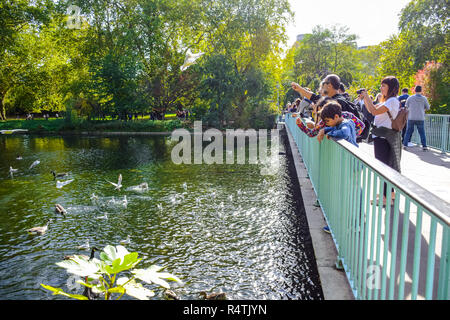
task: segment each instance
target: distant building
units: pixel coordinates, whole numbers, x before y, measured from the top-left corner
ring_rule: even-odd
[[[296,38],[297,43],[298,42],[301,42],[304,38],[306,34],[298,34]]]
[[[361,46],[356,48],[358,49],[356,50],[360,50],[368,48],[370,46]]]

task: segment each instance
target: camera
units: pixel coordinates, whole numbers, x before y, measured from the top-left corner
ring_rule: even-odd
[[[364,87],[363,89],[360,89],[355,92],[359,95],[364,91],[365,91]]]

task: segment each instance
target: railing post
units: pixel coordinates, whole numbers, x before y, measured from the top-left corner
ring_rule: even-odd
[[[450,257],[450,252],[449,254],[450,247],[449,243],[450,241],[449,232],[449,228],[444,228],[443,232],[443,236],[441,254],[439,277],[438,292],[437,299],[442,300],[448,300],[450,297],[450,265],[449,261]]]
[[[442,153],[446,153],[447,141],[448,137],[447,132],[448,134],[448,126],[449,118],[448,116],[444,116],[443,119],[443,121],[441,133],[441,151]]]

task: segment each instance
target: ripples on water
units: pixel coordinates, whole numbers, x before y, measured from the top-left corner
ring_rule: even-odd
[[[78,253],[77,247],[89,240],[91,246],[102,248],[109,244],[117,245],[130,234],[132,242],[127,245],[128,251],[137,251],[142,259],[140,266],[160,265],[183,280],[184,285],[180,286],[172,282],[171,287],[184,299],[198,299],[198,291],[224,291],[230,299],[323,299],[307,225],[297,194],[289,177],[289,165],[285,156],[280,156],[280,166],[277,175],[260,175],[261,165],[174,165],[170,158],[171,145],[168,137],[137,138],[133,137],[108,138],[12,136],[0,139],[0,299],[66,299],[61,296],[53,296],[41,287],[41,283],[63,288],[69,292],[82,293],[67,287],[67,275],[65,270],[55,265],[64,255]],[[71,171],[68,178],[75,181],[58,190],[50,170],[57,172]],[[26,229],[45,224],[50,216],[54,219],[45,235],[32,237],[26,233]],[[133,192],[125,189],[147,181],[149,188],[148,192]],[[68,212],[66,219],[53,213],[55,203],[60,203]],[[117,191],[106,180],[116,182],[120,172],[123,177],[123,190]],[[8,176],[9,165],[20,169],[12,178]],[[93,203],[90,198],[93,192],[99,197],[99,204]],[[27,170],[36,158],[42,162],[34,168]],[[120,204],[125,194],[128,201],[126,209]],[[106,212],[109,219],[96,219]],[[156,299],[161,299],[160,290],[156,290]],[[117,205],[109,203],[113,196]],[[24,160],[15,160],[20,153]]]

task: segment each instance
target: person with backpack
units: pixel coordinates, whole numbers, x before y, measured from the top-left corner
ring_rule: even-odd
[[[398,97],[398,99],[400,102],[400,106],[401,108],[405,108],[406,106],[406,102],[409,97],[408,92],[409,91],[408,88],[403,88],[402,91],[402,95]],[[406,126],[405,126],[402,131],[402,140],[404,144],[404,139],[406,131]],[[406,142],[409,143],[409,141]]]
[[[337,101],[341,106],[343,111],[352,113],[355,117],[362,121],[365,125],[364,129],[360,137],[358,137],[358,142],[367,137],[369,128],[369,123],[364,117],[358,110],[357,106],[352,102],[348,100],[338,92],[340,88],[341,82],[339,76],[333,74],[329,74],[323,79],[322,84],[322,88],[321,93]],[[315,103],[321,98],[321,96],[301,87],[298,83],[292,82],[291,85],[293,89],[299,93],[304,97]]]
[[[380,104],[374,105],[367,92],[367,90],[363,90],[362,95],[364,99],[364,103],[369,112],[374,116],[374,125],[372,129],[372,133],[374,144],[374,148],[375,158],[379,160],[400,173],[401,169],[400,166],[402,145],[401,138],[401,128],[393,128],[393,124],[399,113],[400,109],[400,103],[397,97],[399,90],[399,83],[398,79],[392,76],[388,76],[382,80],[380,90],[382,95]],[[383,194],[383,205],[386,206],[386,185],[385,183]],[[396,194],[392,194],[391,206]]]

